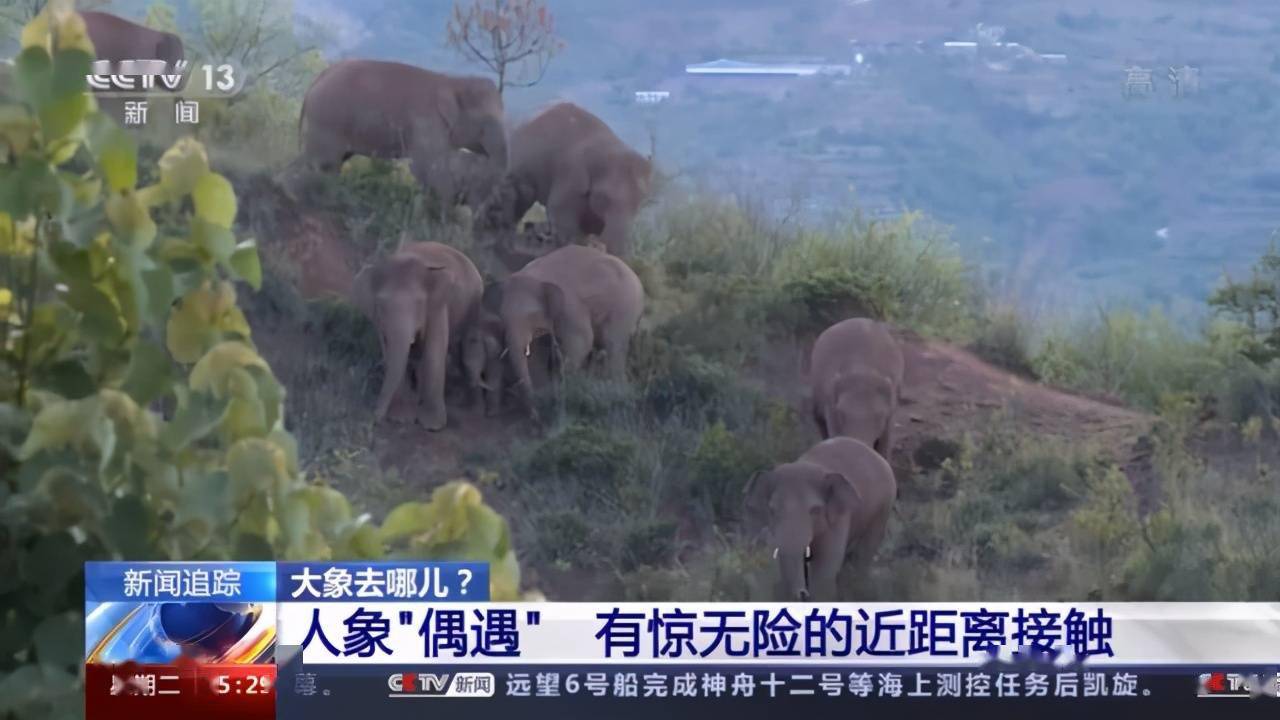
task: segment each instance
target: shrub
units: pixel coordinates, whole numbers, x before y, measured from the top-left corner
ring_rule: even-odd
[[[680,418],[689,423],[713,423],[720,419],[730,423],[743,416],[742,408],[751,406],[758,393],[744,386],[734,370],[696,354],[679,354],[674,352],[663,361],[668,365],[661,371],[655,370],[642,387],[644,406],[657,422],[662,422],[674,418]]]
[[[1026,325],[1014,310],[1002,307],[985,314],[978,323],[976,334],[969,347],[979,357],[996,366],[1032,379],[1036,379],[1036,370],[1032,356],[1031,345],[1032,341]]]
[[[580,512],[567,511],[544,514],[538,519],[537,548],[543,557],[550,562],[561,564],[582,564],[593,559],[594,553],[592,529]]]
[[[907,213],[893,223],[866,222],[856,214],[844,224],[822,232],[806,233],[780,251],[772,276],[779,285],[820,291],[818,297],[856,301],[880,317],[924,333],[959,339],[972,332],[976,287],[972,273],[941,229],[924,224],[917,213]],[[852,285],[846,290],[837,289],[844,282]]]
[[[579,482],[603,489],[616,489],[627,477],[637,454],[637,447],[633,439],[617,435],[597,425],[573,423],[537,443],[525,464],[523,473],[533,477]]]
[[[755,471],[767,468],[768,461],[763,448],[729,432],[723,422],[718,422],[704,429],[689,463],[690,494],[709,508],[711,518],[719,524],[739,518],[744,500],[743,491],[747,482]]]
[[[669,563],[675,556],[675,534],[678,526],[673,522],[666,520],[652,520],[645,522],[638,522],[629,527],[623,535],[620,551],[620,566],[623,571],[631,571],[643,566],[661,567]]]
[[[1280,359],[1280,250],[1274,243],[1252,268],[1249,280],[1237,281],[1227,278],[1208,300],[1209,304],[1218,314],[1227,316],[1248,332],[1241,353],[1256,365],[1264,366]]]
[[[1188,337],[1162,314],[1156,311],[1141,315],[1128,311],[1101,312],[1095,320],[1078,324],[1072,330],[1051,332],[1032,361],[1036,375],[1046,382],[1070,389],[1120,398],[1145,408],[1155,409],[1164,394],[1197,391],[1204,377],[1213,375],[1219,366],[1218,358],[1194,340]]]

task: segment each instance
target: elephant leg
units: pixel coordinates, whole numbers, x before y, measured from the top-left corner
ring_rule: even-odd
[[[629,257],[631,252],[629,231],[631,223],[630,218],[623,214],[614,212],[605,216],[603,232],[598,235],[608,253],[617,257],[625,258]]]
[[[417,412],[418,400],[417,394],[409,387],[409,382],[402,383],[393,398],[386,417],[394,422],[409,423],[414,421]]]
[[[562,338],[557,338],[560,360],[560,371],[553,375],[553,383],[559,392],[558,381],[569,374],[583,369],[592,348],[593,342],[589,336],[577,333],[571,333]]]
[[[605,329],[603,347],[605,353],[606,373],[611,380],[620,382],[626,379],[627,362],[631,332],[627,326],[621,323],[614,323]]]
[[[578,242],[583,236],[580,219],[587,208],[587,193],[589,184],[584,170],[580,175],[558,183],[552,188],[546,204],[547,218],[551,225],[557,245],[564,245]]]
[[[830,602],[837,600],[837,578],[843,564],[844,555],[841,549],[822,547],[816,547],[809,565],[809,584],[810,600],[820,602]]]
[[[546,387],[553,377],[552,365],[553,359],[552,347],[553,343],[550,335],[546,335],[535,340],[530,346],[529,364],[531,380],[534,389]]]
[[[892,460],[891,456],[892,450],[893,422],[892,414],[887,420],[883,431],[874,444],[874,449],[888,462],[892,465]]]
[[[447,421],[447,413],[445,401],[446,365],[449,343],[449,325],[446,307],[442,304],[432,312],[427,322],[419,375],[419,390],[420,404],[418,410],[418,420],[427,430],[434,431],[444,429]]]

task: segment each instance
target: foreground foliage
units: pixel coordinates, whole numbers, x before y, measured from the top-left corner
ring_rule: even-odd
[[[0,110],[0,469],[0,717],[67,717],[84,711],[79,680],[83,647],[82,567],[87,560],[358,559],[402,556],[484,560],[493,563],[491,593],[499,599],[519,597],[519,571],[505,520],[484,504],[477,489],[461,481],[444,485],[426,502],[405,503],[377,525],[336,490],[309,482],[299,473],[296,443],[284,424],[285,391],[256,349],[248,321],[237,305],[237,283],[257,289],[263,276],[254,242],[234,237],[237,200],[228,180],[211,169],[205,148],[190,138],[178,141],[159,159],[156,182],[142,187],[134,139],[96,111],[84,83],[94,53],[81,19],[63,3],[53,2],[22,32],[22,49],[13,68],[13,93]]]

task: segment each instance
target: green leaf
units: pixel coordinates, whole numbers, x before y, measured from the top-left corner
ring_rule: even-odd
[[[134,139],[124,131],[113,125],[103,133],[99,143],[94,146],[101,173],[109,189],[116,192],[121,192],[134,189],[137,183],[137,149]]]
[[[145,310],[147,325],[156,326],[162,323],[168,316],[176,295],[174,285],[172,273],[163,268],[144,270],[141,275],[147,290],[148,305]]]
[[[394,542],[400,539],[425,532],[430,529],[434,523],[434,518],[429,504],[424,502],[412,501],[403,503],[392,509],[379,529],[379,537],[384,542]]]
[[[134,560],[146,560],[155,558],[155,551],[151,543],[151,535],[153,524],[153,513],[150,507],[140,496],[131,494],[119,498],[113,503],[112,510],[103,523],[103,534],[116,552],[118,557]]]
[[[19,451],[18,456],[19,460],[28,460],[41,450],[65,447],[79,438],[83,432],[85,423],[93,421],[95,413],[88,409],[84,401],[63,401],[54,403],[41,409],[33,421],[31,431]]]
[[[81,687],[75,676],[55,666],[42,664],[20,665],[14,672],[0,679],[0,716],[10,713],[25,720],[38,720],[41,716],[53,718],[59,717],[58,712],[65,712],[67,708],[66,698],[80,695]]]
[[[165,425],[160,436],[161,444],[171,452],[179,452],[213,432],[221,423],[227,412],[230,399],[218,399],[207,393],[196,392],[189,395],[184,403],[180,404],[174,418]]]
[[[0,403],[0,448],[12,453],[15,453],[29,432],[32,420],[30,413],[25,409],[10,403]]]
[[[206,151],[202,144],[190,137],[185,137],[179,140],[164,153],[159,161],[160,183],[169,199],[180,198],[193,192],[199,182],[210,172]]]
[[[71,284],[65,296],[67,304],[83,314],[81,326],[88,338],[102,344],[110,346],[118,344],[123,338],[127,330],[126,321],[116,300],[97,286],[79,284]]]
[[[51,390],[68,399],[78,399],[87,397],[94,394],[97,390],[97,384],[79,359],[67,359],[52,363],[40,368],[37,377],[37,384]]]
[[[242,313],[236,305],[234,289],[230,283],[220,282],[213,285],[207,284],[188,293],[171,311],[167,325],[166,343],[170,352],[178,362],[189,363],[196,362],[229,332],[248,338],[250,333],[248,324]]]
[[[63,49],[57,51],[53,58],[53,70],[49,95],[51,102],[57,103],[70,97],[87,97],[87,77],[90,72],[93,59],[89,53],[79,49]]]
[[[229,266],[238,278],[246,282],[255,290],[261,289],[262,271],[255,241],[249,240],[238,244],[230,257]]]
[[[38,111],[50,101],[52,93],[53,63],[47,51],[39,47],[30,47],[23,50],[14,60],[14,78],[19,98],[30,105]]]
[[[185,479],[177,509],[175,523],[201,540],[200,545],[211,533],[219,533],[230,524],[235,515],[229,478],[225,472],[214,472],[205,474],[193,473]]]
[[[14,168],[0,170],[0,211],[9,213],[15,218],[24,218],[39,211],[48,212],[60,219],[73,207],[73,198],[70,186],[59,178],[50,164],[30,156],[23,156]]]
[[[25,650],[31,641],[35,622],[24,613],[20,612],[15,603],[8,611],[0,614],[0,656],[13,657],[19,650]],[[11,579],[16,583],[18,579],[16,569]]]
[[[259,534],[243,532],[237,535],[232,557],[241,561],[270,561],[275,559],[274,550],[269,542]]]
[[[209,222],[198,216],[191,221],[191,243],[202,252],[204,256],[222,265],[228,265],[236,248],[236,242],[234,234],[228,229]]]
[[[267,364],[252,347],[242,342],[234,341],[227,341],[218,344],[199,360],[193,368],[189,379],[192,390],[212,392],[216,395],[221,396],[233,393],[232,371],[239,369],[248,369],[255,368],[265,371],[269,371]]]
[[[135,344],[128,371],[123,384],[124,391],[128,393],[140,404],[146,404],[168,393],[170,383],[176,379],[171,359],[167,353],[154,343],[144,340]]]
[[[148,209],[134,191],[121,194],[113,194],[107,201],[105,207],[106,214],[114,230],[133,248],[143,250],[150,246],[157,234],[157,227]]]
[[[386,549],[379,531],[377,527],[366,523],[353,528],[344,539],[343,543],[335,548],[335,556],[341,559],[381,559],[386,557]]]
[[[283,450],[269,441],[259,438],[245,438],[234,443],[227,454],[227,466],[233,503],[239,506],[247,502],[252,495],[263,493],[273,497],[282,492],[289,479],[286,473],[286,458]]]
[[[27,557],[26,574],[31,584],[38,588],[44,597],[56,597],[62,594],[71,581],[82,575],[84,557],[78,545],[68,532],[56,532],[41,537],[36,543]]]
[[[84,657],[83,634],[84,617],[81,613],[71,612],[64,612],[46,617],[34,630],[33,639],[39,662],[63,668],[73,667],[83,662]]]
[[[220,174],[209,172],[199,179],[191,192],[197,216],[215,225],[229,229],[233,226],[237,211],[237,205],[234,191],[230,183]]]

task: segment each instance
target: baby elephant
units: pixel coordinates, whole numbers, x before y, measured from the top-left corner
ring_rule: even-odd
[[[868,318],[852,318],[832,325],[819,336],[812,350],[810,368],[810,386],[815,421],[823,438],[842,436],[854,438],[871,446],[886,459],[890,460],[894,414],[898,405],[904,370],[903,354],[896,341],[882,324]]]
[[[387,416],[395,395],[405,389],[410,349],[416,343],[421,343],[421,362],[417,376],[416,418],[426,429],[434,431],[445,428],[447,418],[445,399],[446,363],[450,354],[457,356],[463,331],[478,313],[483,286],[481,277],[474,265],[466,256],[454,248],[435,242],[407,243],[391,256],[362,270],[353,281],[352,300],[373,322],[379,333],[385,368],[383,383],[375,407],[375,418],[381,420]]]
[[[497,286],[490,286],[485,303],[498,319],[476,323],[465,342],[464,361],[472,378],[483,368],[484,383],[491,392],[502,389],[504,364],[492,362],[495,350],[506,357],[505,369],[514,374],[519,397],[533,415],[531,363],[539,361],[534,352],[535,340],[551,334],[561,367],[566,373],[583,369],[592,350],[602,351],[610,378],[624,380],[629,341],[637,329],[646,299],[641,281],[623,260],[594,248],[569,244],[534,260]],[[501,337],[494,337],[500,327]]]
[[[838,437],[819,442],[797,460],[754,475],[747,486],[747,507],[750,517],[767,520],[774,556],[780,572],[780,600],[835,601],[837,577],[850,556],[859,570],[869,564],[882,542],[896,495],[896,482],[889,464],[866,444],[850,438]]]

